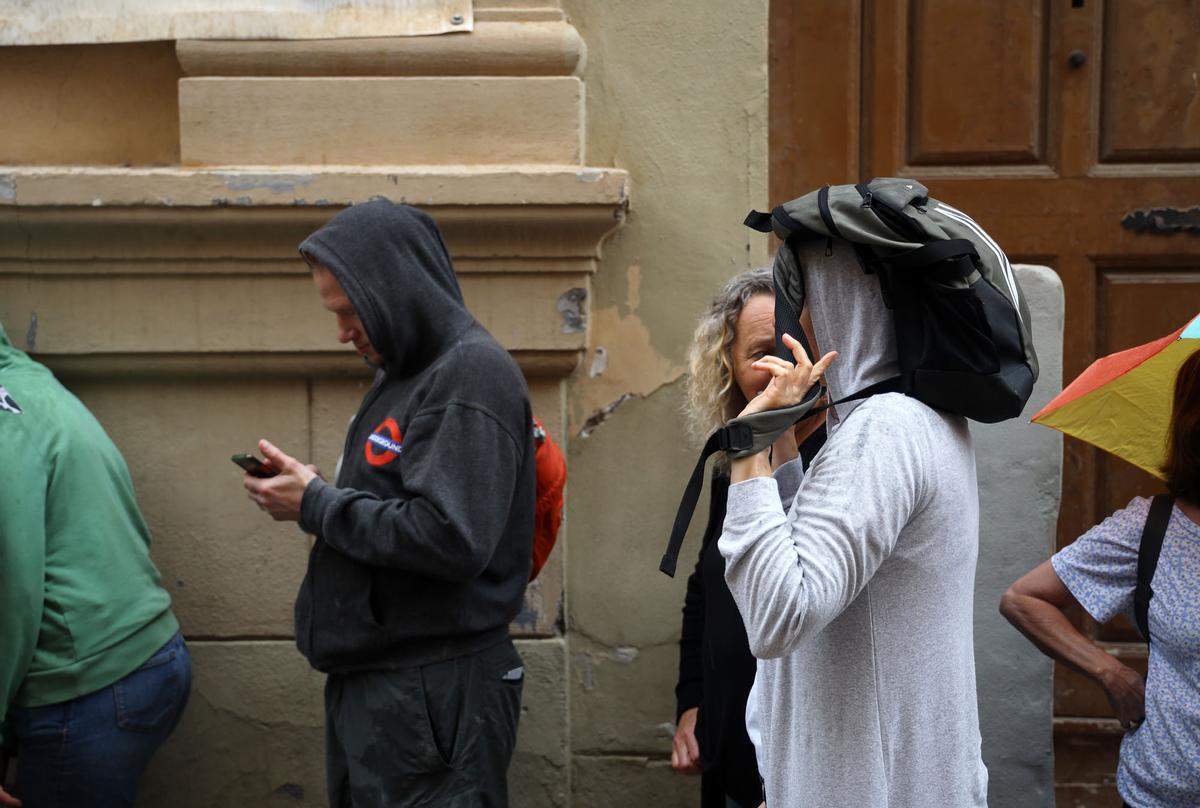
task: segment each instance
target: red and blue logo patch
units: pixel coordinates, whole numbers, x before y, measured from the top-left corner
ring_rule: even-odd
[[[403,446],[401,434],[397,422],[392,418],[388,418],[376,427],[366,441],[364,448],[365,459],[372,466],[383,466],[393,461],[401,454]]]

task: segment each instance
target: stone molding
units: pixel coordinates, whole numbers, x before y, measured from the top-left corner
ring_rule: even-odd
[[[288,378],[370,378],[374,372],[349,350],[304,352],[254,352],[174,353],[156,352],[134,353],[38,353],[37,358],[62,378],[83,379],[124,380],[199,378],[239,379]],[[570,374],[578,364],[580,352],[562,351],[512,350],[511,354],[527,379],[559,378]]]
[[[306,166],[248,167],[215,169],[94,167],[90,166],[0,166],[0,207],[66,206],[115,207],[304,207],[339,206],[379,195],[424,207],[473,206],[600,206],[618,213],[628,204],[628,172],[619,169],[556,165],[517,166],[500,165],[416,167],[410,166]]]
[[[181,40],[176,43],[176,55],[186,77],[220,76],[278,77],[283,76],[563,76],[583,74],[586,47],[576,28],[560,19],[549,21],[486,21],[478,23],[472,33],[449,36],[410,38],[377,38],[301,41],[289,40]]]
[[[72,377],[352,376],[365,371],[352,354],[339,352],[309,294],[306,269],[294,251],[300,240],[345,205],[380,195],[418,204],[437,218],[460,273],[468,305],[511,351],[528,377],[561,378],[573,372],[587,343],[585,298],[602,239],[623,220],[628,184],[624,171],[565,167],[549,170],[514,168],[467,170],[206,171],[28,167],[0,172],[0,315],[15,337],[42,328],[35,350],[52,369]],[[296,322],[251,337],[237,334],[237,325],[263,309]],[[250,307],[245,296],[267,296],[267,305]],[[155,306],[188,313],[179,317],[153,310]]]

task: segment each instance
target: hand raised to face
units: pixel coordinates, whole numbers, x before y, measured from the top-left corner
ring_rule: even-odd
[[[827,369],[837,357],[837,351],[827,353],[815,363],[811,363],[804,349],[797,339],[788,334],[783,334],[783,341],[796,360],[794,364],[772,355],[764,356],[753,364],[754,368],[771,373],[771,380],[763,391],[752,399],[739,415],[745,415],[792,406],[801,402],[813,386],[819,383]]]

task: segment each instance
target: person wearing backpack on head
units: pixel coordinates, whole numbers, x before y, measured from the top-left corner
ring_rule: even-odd
[[[761,660],[745,716],[764,778],[768,805],[985,806],[988,776],[980,754],[972,634],[973,580],[978,541],[978,498],[973,451],[965,417],[990,424],[1020,415],[1039,373],[1026,304],[1012,268],[999,246],[966,214],[930,196],[921,182],[900,178],[878,178],[854,185],[826,186],[764,213],[750,212],[745,225],[782,238],[774,265],[776,352],[756,364],[775,378],[765,391],[709,437],[684,492],[660,570],[672,576],[710,455],[722,450],[731,461],[731,484],[720,550],[726,561],[726,580],[743,617],[752,653]],[[770,474],[767,450],[783,431],[820,412],[828,413],[828,437],[787,509]],[[802,311],[811,314],[811,334],[802,323]]]
[[[1176,375],[1166,467],[1168,495],[1133,500],[1014,583],[1001,599],[1000,612],[1044,653],[1095,680],[1103,689],[1126,734],[1121,742],[1116,786],[1126,804],[1135,808],[1178,808],[1200,805],[1200,397],[1200,354],[1198,350],[1186,360]],[[1100,624],[1122,614],[1132,617],[1150,646],[1146,679],[1080,633],[1063,612],[1078,603]],[[1154,547],[1158,549],[1157,564],[1150,561]]]
[[[936,409],[898,385],[884,393],[887,382],[904,377],[907,361],[897,334],[895,299],[852,242],[836,237],[806,238],[790,234],[776,256],[777,301],[781,282],[792,285],[784,300],[805,305],[812,319],[811,352],[794,337],[802,335],[792,311],[793,328],[782,339],[792,358],[764,357],[759,365],[774,376],[770,385],[744,409],[737,421],[788,412],[815,397],[823,384],[834,403],[827,412],[829,436],[785,512],[765,453],[758,444],[733,447],[728,507],[719,548],[726,561],[726,580],[742,614],[752,652],[758,658],[757,709],[767,806],[985,806],[988,775],[981,756],[976,698],[972,617],[974,572],[978,548],[978,495],[971,435],[962,416]],[[861,391],[877,391],[860,399],[842,400]],[[777,315],[777,328],[787,328],[786,315]]]

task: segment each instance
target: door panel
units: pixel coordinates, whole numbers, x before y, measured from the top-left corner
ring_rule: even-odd
[[[802,14],[792,2],[771,2],[770,32],[769,186],[772,200],[788,198],[787,191],[805,186],[813,176],[826,176],[829,183],[855,182],[859,174],[861,67],[859,43],[863,34],[862,4],[843,0],[806,0]]]
[[[1197,77],[1200,72],[1200,0],[1123,0],[1106,4],[1104,18],[1104,60],[1101,90],[1101,132],[1100,157],[1103,162],[1200,162],[1200,84]]]
[[[1122,222],[1152,219],[1151,210],[1187,210],[1200,204],[1200,0],[1000,0],[971,4],[947,0],[829,0],[803,4],[779,0],[771,5],[771,203],[777,204],[818,186],[878,176],[911,176],[928,184],[935,196],[969,212],[1015,259],[1049,265],[1060,275],[1065,289],[1064,376],[1069,382],[1098,357],[1170,333],[1200,310],[1200,234],[1133,229]],[[1059,803],[1088,807],[1118,804],[1113,786],[1120,731],[1099,688],[1082,676],[1060,669],[1056,674],[1056,741]],[[1065,545],[1133,497],[1162,489],[1156,479],[1077,440],[1066,439],[1058,545]],[[1145,669],[1145,646],[1124,618],[1098,627],[1077,609],[1069,616],[1081,629],[1139,670]]]
[[[913,3],[905,54],[912,66],[908,84],[906,161],[913,166],[953,164],[990,166],[999,163],[1025,164],[1046,162],[1045,104],[1048,90],[1047,0],[981,4],[973,14],[963,15],[958,0],[918,0]]]

